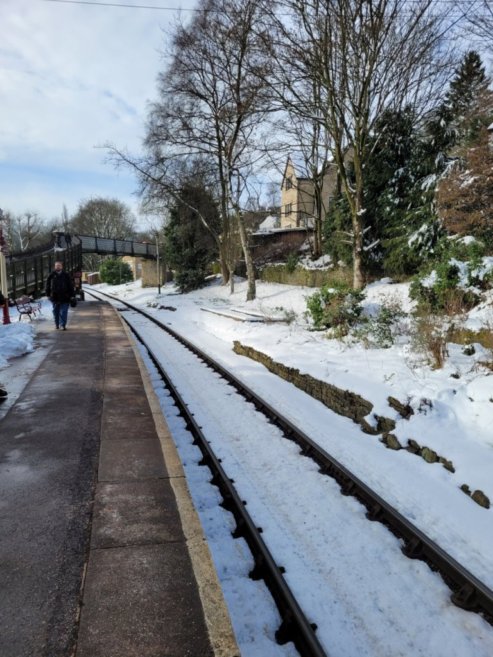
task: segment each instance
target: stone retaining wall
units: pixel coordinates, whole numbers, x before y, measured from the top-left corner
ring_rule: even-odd
[[[341,389],[329,383],[316,379],[308,374],[302,374],[299,370],[274,361],[271,357],[251,347],[242,344],[238,341],[234,341],[233,349],[235,353],[242,355],[262,364],[271,372],[294,385],[322,403],[328,408],[338,414],[351,419],[358,424],[365,433],[373,435],[379,435],[382,443],[390,449],[397,450],[405,449],[409,452],[421,457],[428,463],[439,463],[451,473],[456,472],[453,463],[448,459],[425,446],[421,446],[411,438],[407,440],[407,445],[403,446],[398,439],[392,432],[395,428],[396,424],[393,419],[374,414],[377,426],[371,426],[365,418],[373,411],[373,404],[359,395],[350,391]],[[462,484],[461,489],[474,501],[485,508],[490,508],[490,502],[487,496],[480,490],[471,492],[467,484]],[[390,407],[397,411],[404,419],[408,419],[414,411],[408,404],[404,404],[393,397],[389,397],[388,402]]]

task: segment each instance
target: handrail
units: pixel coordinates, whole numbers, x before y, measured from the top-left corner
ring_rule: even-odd
[[[62,259],[68,272],[82,271],[82,254],[87,253],[97,253],[103,255],[121,256],[126,255],[144,258],[156,259],[156,245],[145,242],[130,240],[81,235],[73,235],[71,244],[62,243],[62,247],[55,248],[52,241],[29,251],[13,253],[6,258],[7,280],[7,290],[10,297],[22,294],[39,296],[43,293],[47,277],[53,267],[55,260]]]

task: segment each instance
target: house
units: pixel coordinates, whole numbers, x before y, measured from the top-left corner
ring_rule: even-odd
[[[280,225],[281,229],[292,228],[313,228],[314,220],[317,215],[315,188],[313,179],[299,176],[296,170],[292,157],[288,155],[281,186],[281,214]],[[338,179],[337,168],[335,164],[329,164],[327,172],[324,177],[322,183],[321,203],[322,217],[327,212],[330,201],[336,194],[338,189]]]
[[[318,211],[314,183],[312,179],[300,176],[298,172],[302,170],[302,166],[296,167],[293,157],[289,156],[286,163],[281,185],[281,203],[279,220],[272,216],[268,216],[251,235],[254,262],[258,267],[269,262],[280,261],[290,254],[313,250],[314,232],[316,225],[316,218],[323,220],[327,214],[330,202],[339,192],[340,183],[337,166],[331,163],[327,166],[327,171],[322,181],[321,192],[321,201]]]

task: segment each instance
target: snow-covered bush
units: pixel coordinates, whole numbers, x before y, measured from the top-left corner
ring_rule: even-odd
[[[319,291],[307,298],[307,310],[313,321],[314,327],[318,329],[329,328],[334,330],[335,336],[340,337],[347,335],[351,327],[355,325],[360,317],[363,309],[361,304],[364,299],[364,293],[343,285],[335,287],[322,286]]]
[[[468,310],[480,302],[482,290],[491,289],[493,282],[493,257],[480,256],[473,252],[467,260],[461,260],[451,256],[448,251],[430,272],[416,276],[411,286],[410,293],[411,298],[415,299],[422,308],[427,308],[433,311],[443,311],[450,314]]]
[[[378,313],[374,317],[363,318],[362,324],[355,329],[352,333],[355,338],[362,341],[366,347],[389,348],[395,343],[395,338],[398,331],[398,327],[400,320],[406,316],[400,304],[396,302],[383,303]]]

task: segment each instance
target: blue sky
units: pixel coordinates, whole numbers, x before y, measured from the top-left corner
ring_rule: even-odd
[[[17,214],[27,210],[36,211],[45,219],[60,217],[64,204],[72,214],[80,203],[92,196],[115,197],[126,203],[138,214],[137,182],[129,172],[116,170],[105,161],[106,154],[101,145],[109,142],[137,153],[143,136],[147,102],[155,98],[157,73],[165,66],[163,57],[174,21],[181,15],[185,18],[191,14],[185,10],[197,4],[192,0],[112,0],[112,4],[134,4],[176,7],[177,11],[129,8],[37,0],[0,0],[0,24],[3,28],[0,43],[0,208]]]

